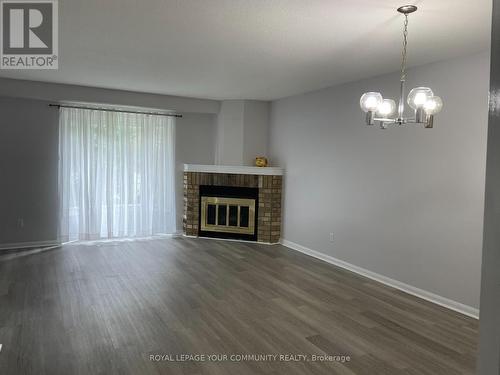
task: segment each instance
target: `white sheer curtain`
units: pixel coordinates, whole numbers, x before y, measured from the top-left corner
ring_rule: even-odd
[[[174,117],[70,108],[60,108],[59,175],[60,217],[60,235],[63,242],[74,240],[92,240],[105,238],[140,237],[175,232],[174,163]]]

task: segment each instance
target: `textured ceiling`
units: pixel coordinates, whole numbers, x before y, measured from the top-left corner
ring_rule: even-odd
[[[399,66],[403,17],[395,11],[402,1],[383,0],[84,0],[59,0],[60,24],[60,58],[58,71],[0,71],[0,76],[25,79],[216,99],[274,99],[397,70]],[[418,12],[410,16],[409,33],[409,65],[417,65],[481,51],[489,48],[491,0],[429,0],[413,2],[420,8]]]

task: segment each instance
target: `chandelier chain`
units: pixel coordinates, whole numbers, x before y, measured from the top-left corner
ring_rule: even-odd
[[[409,15],[405,14],[404,28],[403,35],[403,48],[402,53],[401,74],[401,81],[405,81],[406,77],[406,68],[407,54],[408,34],[408,16]]]

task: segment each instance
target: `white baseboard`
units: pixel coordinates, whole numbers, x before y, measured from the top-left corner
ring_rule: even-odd
[[[104,244],[122,242],[129,242],[140,241],[155,240],[167,238],[174,238],[182,236],[183,234],[176,232],[169,234],[165,233],[161,233],[149,236],[143,237],[128,237],[106,238],[102,238],[94,240],[74,240],[62,243],[65,245],[86,245],[86,246],[98,244]]]
[[[317,251],[284,239],[280,242],[285,246],[291,249],[324,261],[368,278],[379,282],[407,293],[460,313],[476,319],[479,319],[479,309],[455,301],[396,280],[368,270]]]
[[[16,243],[0,244],[0,251],[2,250],[23,249],[35,248],[53,246],[57,246],[61,244],[54,240],[50,240],[52,241],[44,241],[24,242]]]
[[[177,230],[179,231],[174,232],[172,235],[173,238],[182,237],[183,235],[183,231],[181,230]]]

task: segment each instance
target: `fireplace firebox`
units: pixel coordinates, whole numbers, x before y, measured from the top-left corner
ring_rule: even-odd
[[[257,240],[258,226],[258,198],[259,196],[257,188],[223,186],[216,186],[200,185],[199,190],[199,236],[208,237],[237,239],[255,241]]]

